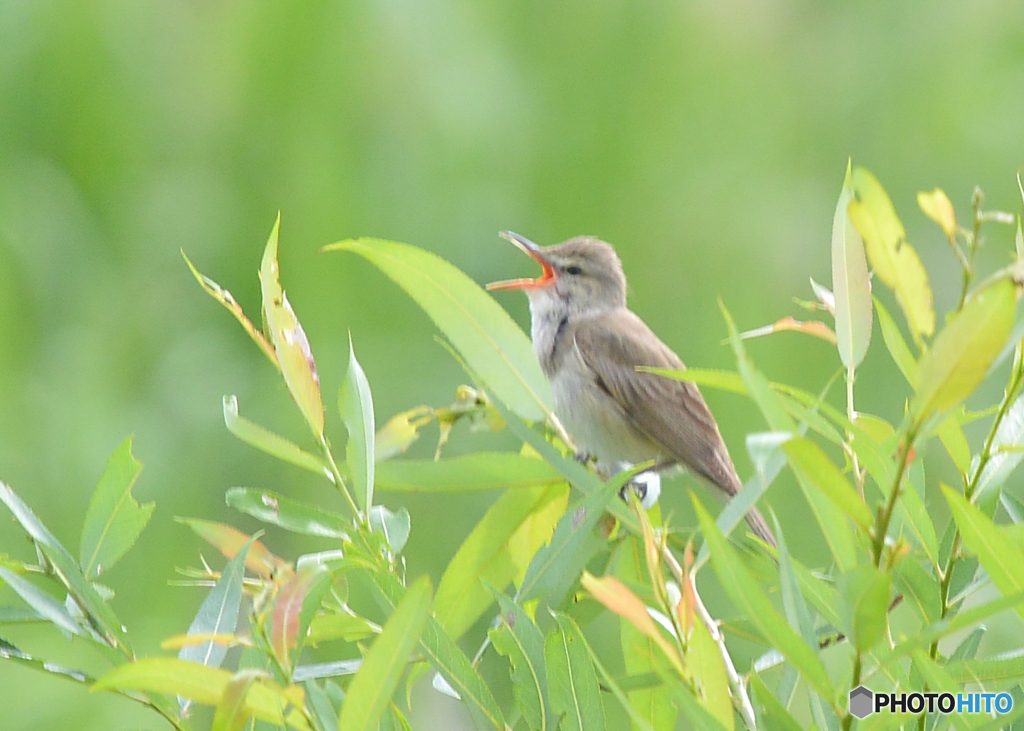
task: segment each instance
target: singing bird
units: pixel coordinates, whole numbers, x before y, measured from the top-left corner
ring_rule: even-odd
[[[542,265],[542,274],[538,278],[509,280],[488,284],[490,290],[522,289],[529,297],[533,349],[552,387],[556,413],[577,445],[581,457],[594,457],[599,471],[608,476],[622,468],[653,460],[657,472],[678,464],[731,498],[742,485],[716,422],[695,384],[637,370],[641,366],[682,370],[684,364],[626,304],[626,280],[619,258],[611,245],[594,237],[581,236],[544,248],[513,232],[500,233]],[[753,507],[745,516],[750,528],[763,540],[774,546],[776,540],[759,511]],[[661,484],[655,472],[639,482],[647,488],[644,504],[655,501]]]

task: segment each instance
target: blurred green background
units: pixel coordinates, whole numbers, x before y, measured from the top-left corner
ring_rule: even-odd
[[[198,563],[199,541],[172,516],[202,516],[257,527],[223,506],[223,492],[233,484],[270,488],[335,505],[335,495],[304,472],[282,466],[231,438],[222,425],[221,395],[237,393],[243,414],[299,441],[307,433],[280,380],[235,323],[192,281],[178,250],[233,293],[258,322],[258,261],[275,215],[282,210],[281,277],[315,351],[327,403],[332,406],[346,366],[348,331],[374,391],[378,423],[416,404],[446,405],[466,376],[433,339],[433,326],[405,295],[363,260],[349,254],[317,254],[325,243],[361,235],[405,241],[439,253],[480,282],[534,273],[534,266],[495,234],[509,228],[545,244],[587,232],[615,243],[631,280],[631,305],[691,366],[732,367],[716,298],[722,297],[744,330],[793,313],[792,295],[809,298],[808,276],[828,284],[830,223],[848,156],[871,169],[886,186],[929,270],[940,313],[956,303],[960,277],[941,232],[916,209],[915,192],[941,185],[965,218],[973,185],[982,185],[990,205],[1017,212],[1021,204],[1013,174],[1024,161],[1024,3],[988,1],[819,3],[806,1],[588,2],[238,2],[186,0],[0,0],[0,474],[72,548],[93,486],[109,453],[129,433],[145,468],[135,495],[158,503],[154,519],[133,552],[106,577],[139,652],[157,653],[160,638],[186,630],[203,592],[166,586],[176,566]],[[0,702],[5,730],[165,728],[131,703],[0,662]],[[383,495],[388,506],[408,505],[413,518],[409,574],[439,573],[494,495],[432,497]],[[785,333],[749,346],[768,376],[817,390],[839,365],[832,347]],[[876,336],[860,381],[859,408],[898,420],[906,388]],[[820,549],[798,490],[782,479],[768,495],[800,557],[814,565]],[[707,393],[742,474],[750,474],[743,435],[765,428],[754,408],[737,396]],[[47,657],[99,668],[94,656],[42,630],[15,628],[4,635]],[[447,453],[516,446],[508,435],[472,435],[460,426]],[[0,521],[0,550],[30,559],[31,548],[6,514]],[[1012,238],[1010,229],[990,231],[983,267],[1006,262]],[[265,541],[283,556],[327,546],[272,531]],[[428,692],[419,713],[422,728],[452,728]],[[528,317],[524,296],[504,293],[499,299],[525,327]],[[680,523],[690,519],[684,489],[664,501]],[[340,446],[345,436],[332,407],[327,428]],[[412,451],[430,455],[432,431]],[[928,463],[948,471],[935,448]]]

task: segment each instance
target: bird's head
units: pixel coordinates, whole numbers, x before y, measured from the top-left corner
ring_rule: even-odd
[[[542,266],[542,275],[534,279],[525,278],[495,282],[487,285],[488,290],[511,289],[523,289],[529,297],[532,306],[543,305],[568,307],[570,311],[581,313],[611,309],[626,306],[626,281],[619,258],[611,245],[594,237],[580,236],[552,246],[542,247],[517,234],[506,231],[499,234],[528,254]]]

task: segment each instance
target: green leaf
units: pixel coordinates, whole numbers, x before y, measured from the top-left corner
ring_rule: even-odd
[[[373,239],[360,239],[329,244],[324,250],[346,250],[358,253],[380,269],[407,292],[419,304],[465,359],[468,365],[487,385],[491,393],[527,421],[543,421],[551,411],[552,398],[549,383],[541,371],[528,338],[496,301],[461,271],[436,255],[409,245]]]
[[[547,700],[548,682],[545,660],[545,642],[542,634],[525,610],[493,587],[492,591],[500,606],[499,625],[488,633],[497,653],[509,658],[512,668],[511,680],[516,701],[530,728],[536,731],[554,730],[555,726]]]
[[[331,538],[343,539],[347,537],[347,527],[349,522],[345,517],[310,504],[291,499],[269,491],[240,487],[232,487],[225,494],[226,505],[264,522],[298,533]]]
[[[98,679],[92,690],[135,691],[181,696],[206,705],[218,705],[233,676],[231,672],[175,658],[153,657],[123,664]],[[295,728],[311,731],[311,727],[297,711],[286,712],[287,708],[300,700],[301,696],[270,681],[258,681],[251,686],[245,698],[246,711],[251,715],[279,726],[289,725]]]
[[[1011,656],[995,659],[978,659],[950,661],[945,667],[946,671],[956,683],[979,683],[995,682],[1007,680],[1018,681],[1024,676],[1024,655],[1019,654],[1019,650]]]
[[[923,336],[933,335],[935,324],[932,294],[928,281],[927,273],[917,253],[906,240],[906,233],[887,194],[875,177],[864,168],[854,167],[852,174],[853,199],[848,204],[849,218],[863,239],[867,255],[877,277],[894,291],[898,302],[903,310],[914,341],[921,345]]]
[[[39,671],[50,673],[80,683],[91,685],[95,680],[92,676],[79,670],[62,666],[52,662],[35,657],[24,652],[14,645],[0,637],[0,659],[10,660]]]
[[[832,274],[835,303],[835,330],[840,358],[847,370],[852,372],[865,356],[870,341],[872,322],[872,305],[869,279],[863,241],[848,217],[848,206],[853,197],[851,169],[849,164],[834,215],[832,234]]]
[[[249,536],[226,524],[191,518],[176,518],[177,521],[186,525],[200,537],[213,545],[227,558],[234,558],[243,547],[250,545],[244,566],[266,579],[291,569],[290,564],[272,553],[258,540],[251,540]]]
[[[273,345],[281,371],[290,393],[317,438],[323,438],[324,414],[317,372],[308,340],[279,282],[279,267],[277,257],[280,217],[279,213],[267,242],[259,271],[261,286],[263,314],[268,338]]]
[[[292,578],[280,588],[273,606],[270,637],[273,649],[285,670],[291,670],[304,644],[313,614],[318,608],[332,581],[332,575],[323,564],[309,563],[300,567]]]
[[[787,412],[765,376],[757,370],[744,348],[734,321],[724,304],[720,300],[719,305],[728,327],[732,347],[737,360],[739,374],[749,394],[758,406],[773,431],[796,433],[796,425]]]
[[[694,498],[694,507],[700,521],[701,529],[710,550],[711,560],[722,586],[740,611],[754,623],[762,634],[801,674],[829,703],[833,703],[836,696],[823,665],[814,650],[804,642],[774,608],[736,552],[727,542],[711,517],[699,502]]]
[[[888,574],[869,564],[864,564],[842,575],[838,582],[840,591],[845,601],[841,608],[841,615],[844,620],[844,628],[859,652],[869,652],[883,635],[887,623],[890,589],[890,578]]]
[[[588,496],[567,510],[556,526],[550,542],[537,551],[527,570],[516,596],[517,603],[538,599],[548,606],[557,606],[576,580],[590,557],[590,552],[585,549],[593,535],[593,529],[607,506],[615,499],[619,490],[637,470],[621,473],[607,482],[600,491]]]
[[[713,639],[703,622],[697,621],[693,626],[686,650],[686,663],[697,683],[698,691],[698,698],[708,711],[713,716],[729,731],[735,728],[733,710],[726,670],[719,646]]]
[[[1024,395],[1017,398],[1007,411],[999,425],[992,443],[992,455],[982,471],[974,495],[976,501],[991,490],[999,489],[1024,458],[1024,453],[1021,449],[1024,444]]]
[[[311,621],[307,643],[313,646],[323,642],[339,639],[352,643],[371,637],[375,632],[375,628],[365,619],[356,615],[343,612],[331,612],[333,613],[319,614],[314,616]]]
[[[898,588],[903,594],[909,605],[913,607],[925,624],[930,624],[939,620],[941,613],[941,604],[938,579],[910,555],[898,563],[896,578]]]
[[[804,438],[793,438],[783,444],[782,448],[787,455],[794,470],[802,472],[805,479],[825,495],[851,519],[866,531],[870,530],[873,523],[871,512],[861,497],[839,469],[817,445]]]
[[[0,481],[0,499],[8,508],[22,527],[35,542],[39,549],[56,570],[56,576],[64,585],[81,609],[88,615],[93,626],[110,646],[116,647],[127,657],[132,657],[132,651],[120,621],[84,574],[78,564],[68,551],[45,526],[19,496],[4,483]]]
[[[240,670],[234,674],[228,683],[216,707],[210,731],[242,731],[251,717],[245,704],[246,698],[250,689],[259,677],[265,675],[264,671],[249,668]]]
[[[1011,279],[1000,279],[968,299],[963,308],[936,338],[931,349],[924,355],[919,365],[915,387],[916,394],[911,409],[915,419],[919,422],[936,412],[942,412],[955,406],[972,392],[984,378],[992,361],[999,352],[1006,340],[1013,322],[1016,304],[1015,287]]]
[[[505,731],[505,722],[498,705],[480,675],[463,652],[451,639],[433,617],[428,616],[420,641],[420,649],[427,660],[459,696],[479,727],[496,731]],[[388,607],[393,608],[402,598],[405,589],[392,574],[367,567],[366,573]]]
[[[59,628],[75,635],[89,637],[93,636],[91,632],[70,615],[65,606],[48,593],[37,587],[26,579],[0,565],[0,578],[33,609],[44,619],[51,622]]]
[[[918,490],[918,485],[923,485],[925,481],[923,463],[917,462],[911,466],[907,478],[909,484],[904,486],[899,497],[894,515],[893,526],[898,527],[911,535],[918,547],[922,549],[934,565],[938,566],[938,555],[939,547],[934,525]]]
[[[1024,548],[1010,537],[1005,529],[995,524],[976,507],[970,504],[964,496],[944,485],[943,490],[964,543],[969,550],[975,553],[994,584],[1004,596],[1012,596],[1024,591]],[[1024,609],[1018,609],[1024,617]]]
[[[654,674],[661,665],[658,659],[660,653],[653,640],[642,633],[625,617],[621,617],[619,624],[623,658],[626,673],[631,676]],[[640,716],[648,726],[658,729],[674,729],[678,712],[671,702],[671,692],[667,687],[659,686],[635,690],[628,692],[628,703],[635,714]],[[617,551],[615,573],[624,583],[636,585],[642,584],[647,570],[642,541],[637,536],[627,536]],[[635,730],[642,726],[634,721],[633,726]]]
[[[516,578],[519,569],[510,551],[510,543],[532,516],[542,517],[543,526],[538,526],[540,538],[531,542],[533,551],[526,560],[530,559],[540,545],[548,540],[568,500],[568,487],[563,483],[549,486],[505,491],[495,502],[459,548],[442,575],[435,599],[435,617],[452,639],[460,638],[493,602],[492,594],[481,584],[482,580],[502,589]],[[561,506],[561,510],[546,510],[554,503]]]
[[[963,405],[956,411],[951,413],[942,420],[937,429],[937,434],[954,463],[957,469],[962,475],[966,475],[970,470],[971,456],[970,448],[961,425],[964,414]]]
[[[786,708],[767,687],[758,673],[751,673],[749,677],[751,686],[763,709],[763,718],[766,728],[782,731],[800,731],[802,727]]]
[[[661,684],[661,678],[655,673],[646,673],[639,678],[644,682],[637,684],[631,682],[634,676],[623,679],[617,679],[610,674],[586,639],[581,632],[579,639],[589,654],[594,666],[601,678],[603,689],[609,690],[615,697],[628,714],[632,722],[634,731],[668,731],[674,727],[674,719],[672,725],[655,727],[642,715],[633,706],[625,691],[628,689],[637,690],[640,686],[645,687]]]
[[[558,626],[547,638],[545,644],[545,657],[548,671],[550,702],[555,715],[562,719],[558,727],[561,731],[604,731],[605,719],[600,691],[595,670],[581,632],[571,617],[560,613],[553,613]]]
[[[250,538],[227,564],[221,573],[221,577],[203,602],[188,630],[187,635],[226,634],[233,634],[236,628],[241,603],[245,561],[255,538]],[[213,667],[219,667],[223,661],[228,648],[215,642],[205,642],[201,644],[185,646],[179,652],[178,659]]]
[[[80,549],[81,565],[87,578],[94,579],[114,565],[134,543],[147,524],[155,507],[153,502],[140,506],[133,498],[131,490],[143,466],[131,455],[131,436],[117,448],[108,461],[106,468],[91,498],[83,526]]]
[[[557,470],[543,460],[515,453],[493,452],[484,452],[437,460],[394,460],[377,464],[375,480],[377,491],[416,492],[455,492],[545,486],[564,481]]]
[[[916,380],[916,376],[918,364],[894,320],[888,311],[877,298],[873,298],[873,302],[878,315],[883,340],[894,362],[909,383],[913,384]]]
[[[370,509],[369,522],[372,530],[383,535],[391,551],[396,554],[400,554],[408,539],[411,529],[411,516],[405,507],[400,508],[398,512],[394,513],[382,505],[375,505]]]
[[[270,431],[239,415],[237,397],[232,395],[223,397],[223,411],[226,428],[237,438],[253,447],[284,461],[333,480],[333,476],[325,463],[318,457],[306,452],[290,441]]]
[[[429,577],[423,576],[409,587],[365,657],[361,666],[349,686],[339,719],[339,728],[348,731],[377,731],[378,722],[391,701],[412,652],[420,640],[430,609],[432,591]]]
[[[366,377],[356,358],[350,338],[349,367],[339,395],[339,406],[349,437],[346,446],[347,462],[352,475],[357,503],[362,511],[367,511],[373,505],[375,425],[371,391]]]

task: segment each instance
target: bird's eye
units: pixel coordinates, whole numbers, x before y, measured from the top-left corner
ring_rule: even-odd
[[[578,275],[582,273],[582,269],[576,265],[571,265],[565,269],[567,274],[572,275]]]

